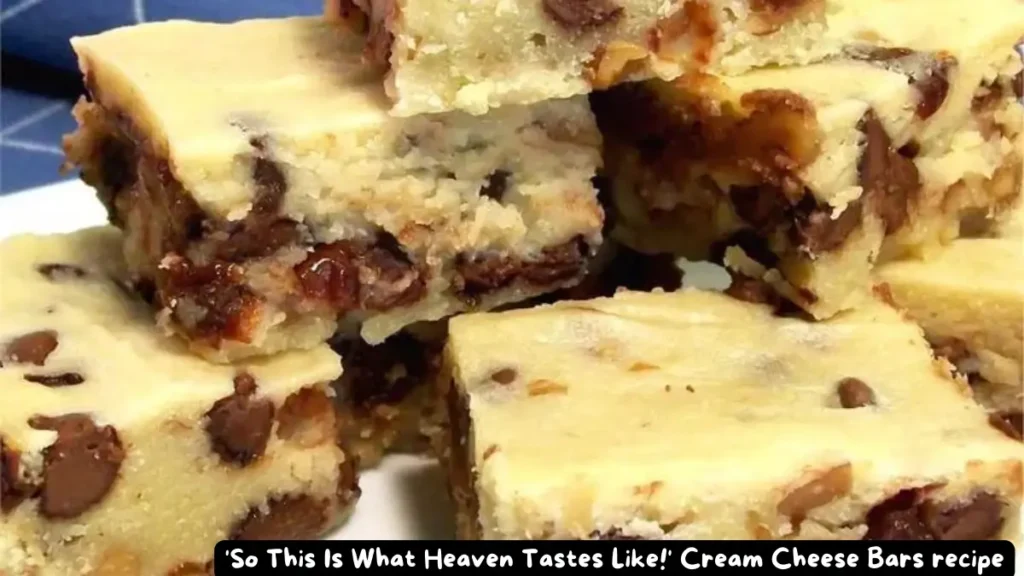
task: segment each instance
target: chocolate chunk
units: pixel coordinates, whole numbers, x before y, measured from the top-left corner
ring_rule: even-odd
[[[521,273],[524,279],[531,284],[545,286],[566,281],[583,273],[585,266],[585,255],[588,251],[582,238],[577,238],[558,246],[545,248],[537,259],[525,263]]]
[[[358,307],[359,287],[359,273],[354,260],[357,250],[350,242],[337,242],[316,247],[305,260],[293,269],[306,296],[310,298],[324,301],[340,313]]]
[[[48,357],[58,346],[57,332],[50,330],[44,330],[25,334],[7,343],[2,358],[4,362],[27,364],[33,364],[37,366],[43,366]]]
[[[920,495],[918,490],[904,490],[875,506],[868,512],[866,522],[869,529],[863,539],[868,540],[933,540],[934,536],[919,516],[920,505],[919,500]]]
[[[52,263],[39,265],[37,269],[39,273],[54,281],[62,281],[82,278],[86,276],[86,271],[80,267],[68,264]]]
[[[860,379],[849,377],[841,380],[837,386],[837,391],[841,406],[846,409],[852,409],[876,405],[876,399],[872,388]]]
[[[549,16],[565,29],[572,32],[577,32],[615,22],[624,15],[624,9],[611,0],[543,0],[544,9]]]
[[[459,277],[460,291],[463,295],[471,298],[497,290],[510,284],[517,276],[520,270],[520,265],[513,258],[504,255],[488,253],[489,254],[459,254],[455,261],[455,267]]]
[[[232,540],[300,540],[317,538],[326,523],[329,505],[327,501],[316,499],[308,495],[298,495],[269,501],[265,506],[254,506],[243,519],[236,524],[228,537]]]
[[[24,376],[24,380],[50,387],[62,387],[78,385],[84,383],[85,379],[81,374],[72,372],[48,375],[42,375],[28,374]]]
[[[977,494],[967,503],[944,505],[923,499],[923,488],[903,491],[875,506],[867,515],[868,531],[864,539],[873,540],[976,540],[991,539],[999,533],[1004,521],[1002,515],[1004,505],[998,498],[986,493]]]
[[[259,321],[259,311],[263,301],[245,284],[244,269],[237,265],[220,262],[205,266],[199,266],[185,258],[170,256],[167,264],[158,269],[159,278],[156,283],[163,288],[158,295],[161,302],[171,308],[180,324],[193,339],[218,342],[223,338],[248,343]],[[191,306],[183,312],[181,302],[188,302]],[[194,317],[195,308],[202,313]]]
[[[508,185],[508,181],[511,175],[510,172],[503,170],[497,170],[488,176],[487,180],[480,192],[480,196],[490,198],[496,201],[501,202]]]
[[[987,493],[980,493],[967,503],[954,506],[940,507],[931,502],[925,502],[922,506],[922,518],[937,540],[987,540],[996,537],[1004,524],[1003,514],[1004,504],[996,497]]]
[[[1024,98],[1024,71],[1022,71],[1013,77],[1012,81],[1012,85],[1013,91],[1015,95],[1018,99]]]
[[[363,308],[369,310],[384,311],[392,308],[409,305],[422,299],[426,292],[426,285],[423,273],[415,266],[404,252],[395,238],[389,234],[381,234],[374,245],[357,260],[359,267],[359,280],[361,285],[360,300]]]
[[[500,384],[505,385],[513,383],[518,375],[516,370],[512,368],[504,368],[493,373],[490,377],[491,380]]]
[[[855,201],[849,204],[838,217],[833,218],[831,208],[827,206],[819,206],[814,196],[808,192],[795,208],[794,225],[791,231],[792,240],[805,251],[812,255],[822,254],[838,249],[861,223],[863,218],[863,208],[860,201]]]
[[[946,56],[935,60],[932,66],[928,67],[911,81],[920,94],[920,99],[915,112],[919,118],[927,119],[934,115],[941,107],[948,95],[950,86],[949,78],[951,70],[956,64],[956,59]]]
[[[217,401],[206,414],[208,420],[205,427],[213,451],[219,455],[222,461],[244,467],[252,463],[264,453],[269,439],[274,419],[274,404],[268,399],[257,400],[252,398],[256,390],[256,383],[250,374],[242,373],[235,377],[233,394]]]
[[[1007,411],[990,414],[989,419],[989,423],[1009,437],[1016,440],[1020,441],[1024,440],[1024,432],[1022,432],[1023,422],[1024,416],[1019,409],[1014,411]]]
[[[35,492],[36,488],[23,481],[20,476],[20,453],[4,441],[3,437],[0,437],[0,511],[6,513],[12,510],[25,499],[32,496]]]
[[[921,186],[920,175],[913,161],[902,156],[892,148],[892,141],[874,112],[870,110],[861,120],[859,126],[864,135],[866,143],[858,163],[859,181],[864,190],[863,194],[871,208],[884,221],[886,234],[892,234],[906,223],[910,207]]]
[[[789,200],[782,190],[771,186],[756,186],[748,187],[739,186],[730,188],[729,197],[733,207],[739,217],[759,232],[770,232],[786,221],[790,205]]]
[[[40,513],[47,518],[70,519],[78,516],[103,499],[114,485],[125,456],[125,451],[115,429],[111,426],[98,427],[87,414],[69,414],[60,417],[34,416],[28,421],[29,425],[38,430],[57,431],[57,440],[43,451],[44,460],[43,481],[41,492]]]

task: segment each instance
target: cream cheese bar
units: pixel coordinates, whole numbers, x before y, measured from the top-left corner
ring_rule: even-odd
[[[510,312],[469,314],[451,319],[445,358],[452,453],[448,465],[460,539],[1018,539],[1020,530],[1022,446],[1018,435],[991,421],[947,363],[934,357],[918,327],[878,300],[820,323],[780,315],[775,309],[714,292],[685,289],[663,294],[621,292],[610,298],[569,302]]]
[[[181,341],[164,338],[153,329],[150,310],[126,289],[121,233],[110,226],[57,235],[23,235],[0,241],[0,268],[5,276],[0,294],[0,385],[6,400],[0,406],[0,572],[9,576],[71,576],[75,575],[178,576],[208,573],[216,542],[229,539],[314,539],[343,520],[359,495],[356,467],[337,444],[337,421],[329,383],[341,373],[339,358],[326,346],[229,367],[207,363],[189,353]]]
[[[601,162],[601,138],[585,97],[508,107],[482,117],[458,113],[403,119],[389,117],[381,77],[361,63],[362,40],[341,25],[314,18],[252,20],[227,24],[172,21],[123,28],[73,40],[90,96],[74,109],[80,128],[64,141],[70,164],[81,167],[84,180],[98,189],[114,223],[126,230],[126,256],[137,287],[161,310],[161,323],[189,340],[197,352],[216,362],[318,345],[332,336],[339,321],[360,323],[364,340],[376,345],[406,325],[520,300],[576,283],[601,238],[603,213],[591,180]]]
[[[366,36],[365,58],[380,69],[387,70],[386,89],[397,117],[459,109],[478,115],[496,107],[567,97],[656,74],[667,79],[697,68],[732,74],[768,64],[799,64],[823,58],[839,50],[841,43],[827,34],[829,18],[840,18],[861,0],[690,0],[671,2],[656,0],[324,0],[327,19],[343,21]]]
[[[1024,4],[1015,3],[1013,10],[978,16],[948,51],[918,51],[907,48],[852,48],[831,61],[806,66],[760,70],[733,77],[702,75],[620,86],[591,98],[606,140],[606,158],[617,225],[612,235],[641,252],[674,252],[691,259],[723,258],[730,267],[774,284],[779,292],[821,319],[855,306],[869,294],[871,268],[875,262],[928,254],[958,235],[962,217],[979,211],[994,217],[1020,196],[1022,108],[1013,84],[1022,64],[1012,45],[1024,31]]]
[[[886,264],[877,270],[876,278],[893,300],[912,319],[921,325],[936,351],[947,357],[969,379],[979,400],[991,410],[1017,422],[1019,429],[1024,401],[1022,397],[1022,365],[1024,358],[1024,244],[1020,238],[963,238],[955,241],[941,252],[926,260],[907,260]]]

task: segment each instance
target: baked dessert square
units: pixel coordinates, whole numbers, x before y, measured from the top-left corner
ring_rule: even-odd
[[[758,0],[725,0],[670,2],[650,0],[325,0],[325,15],[332,21],[344,21],[366,37],[365,60],[387,72],[386,89],[396,117],[461,109],[478,115],[496,107],[567,97],[656,74],[670,78],[687,70],[704,69],[733,73],[768,64],[804,63],[825,57],[842,46],[828,34],[828,15],[846,14],[850,0],[803,0],[789,3]]]
[[[615,212],[615,238],[643,252],[673,252],[691,259],[717,259],[744,274],[768,281],[784,296],[821,319],[856,306],[870,294],[870,273],[874,263],[931,253],[960,234],[960,221],[968,214],[998,215],[1020,197],[1022,107],[1014,87],[1022,66],[1013,46],[1024,31],[1024,5],[1016,3],[999,13],[983,13],[962,2],[960,11],[978,12],[941,50],[918,26],[932,32],[961,23],[947,13],[894,31],[891,38],[911,44],[880,47],[852,46],[835,59],[807,66],[758,70],[738,76],[695,75],[668,82],[654,80],[592,95],[592,101],[607,142],[606,157]]]
[[[23,235],[0,241],[0,269],[5,274],[0,297],[0,379],[6,400],[0,407],[0,574],[56,576],[111,574],[154,576],[203,574],[210,569],[215,543],[229,539],[313,539],[342,522],[359,495],[356,466],[337,444],[337,421],[330,384],[340,374],[340,359],[326,346],[232,366],[209,364],[191,354],[179,340],[164,338],[153,329],[150,310],[125,288],[121,233],[110,226],[51,236]]]
[[[879,300],[817,323],[781,315],[779,310],[714,292],[685,289],[671,293],[621,292],[610,298],[568,302],[509,312],[465,315],[451,319],[445,358],[451,451],[449,471],[461,539],[581,539],[604,538],[679,539],[988,539],[1020,536],[1021,438],[975,404],[965,383],[953,377],[947,362],[935,359],[919,327]]]
[[[1022,367],[1024,351],[1024,244],[1020,238],[963,238],[955,241],[942,251],[925,260],[915,259],[890,263],[880,267],[876,275],[881,288],[912,319],[921,325],[936,351],[949,359],[970,381],[979,400],[991,410],[1019,423],[1024,402],[1022,395]]]
[[[190,341],[195,351],[218,362],[319,345],[333,335],[339,323],[360,323],[363,338],[375,345],[407,325],[524,299],[576,283],[600,240],[603,215],[591,180],[601,162],[601,139],[585,97],[506,107],[482,117],[458,113],[402,119],[389,117],[381,77],[361,63],[362,40],[341,25],[316,18],[250,20],[229,24],[170,21],[117,29],[73,40],[91,97],[74,108],[80,129],[65,139],[69,162],[81,168],[84,180],[99,190],[114,223],[126,230],[126,253],[135,284],[161,312],[161,324]]]

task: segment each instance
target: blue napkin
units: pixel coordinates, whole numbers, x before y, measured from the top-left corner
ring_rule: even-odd
[[[77,62],[69,44],[71,36],[94,34],[112,28],[148,21],[182,19],[223,22],[251,18],[319,14],[324,0],[0,0],[0,35],[3,39],[4,77],[0,100],[0,195],[61,180],[57,170],[62,160],[60,141],[62,135],[74,129],[75,125],[70,115],[70,107],[82,90],[78,82]]]

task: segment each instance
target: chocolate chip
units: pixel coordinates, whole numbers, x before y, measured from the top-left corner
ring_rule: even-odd
[[[1013,91],[1015,95],[1018,99],[1024,98],[1024,71],[1022,71],[1013,77],[1012,81],[1012,85]]]
[[[317,538],[327,521],[329,503],[323,500],[316,499],[308,495],[286,497],[269,501],[264,507],[258,506],[251,508],[246,517],[236,524],[228,537],[232,540],[300,540]]]
[[[33,364],[37,366],[43,366],[48,357],[58,346],[57,332],[50,330],[44,330],[25,334],[7,343],[2,359],[5,362],[25,364]]]
[[[624,15],[624,9],[616,4],[611,0],[543,0],[544,9],[549,16],[568,31],[577,32],[615,22]]]
[[[839,381],[837,387],[837,391],[841,406],[846,409],[852,409],[876,405],[876,399],[873,391],[871,387],[861,380],[853,377],[848,377]]]
[[[863,539],[867,540],[933,540],[934,536],[919,516],[919,490],[904,490],[875,506],[868,512],[866,520],[868,530]]]
[[[47,518],[70,519],[78,516],[103,499],[113,487],[125,456],[125,451],[115,429],[111,426],[98,427],[87,414],[70,414],[58,417],[34,416],[29,421],[29,425],[38,430],[57,431],[57,440],[43,451],[44,465],[40,507],[41,514]]]
[[[510,172],[503,170],[497,170],[488,176],[487,180],[480,192],[480,196],[490,198],[496,201],[501,202],[508,185],[508,181],[511,175]]]
[[[823,254],[841,247],[848,237],[860,226],[863,216],[862,204],[858,201],[851,202],[838,217],[833,218],[831,206],[820,206],[812,194],[807,193],[795,208],[794,223],[791,233],[793,241],[809,254]]]
[[[776,187],[768,186],[736,186],[729,189],[729,197],[732,205],[738,216],[755,229],[761,232],[770,232],[786,221],[790,205],[789,200],[782,190]]]
[[[62,387],[78,385],[85,382],[84,377],[77,373],[70,372],[64,373],[48,375],[42,375],[28,374],[24,376],[24,380],[34,383],[40,384],[49,387]]]
[[[588,251],[583,239],[579,237],[558,246],[544,248],[538,258],[524,263],[521,274],[526,281],[532,284],[544,286],[566,281],[583,273],[585,266],[585,255]]]
[[[1018,441],[1024,441],[1024,433],[1021,428],[1024,427],[1024,416],[1020,410],[1015,410],[989,414],[989,423],[994,427],[1002,432],[1007,436]]]
[[[493,373],[490,377],[493,381],[503,385],[511,384],[517,377],[517,371],[512,368],[504,368]]]
[[[359,267],[359,278],[361,286],[360,299],[362,307],[367,310],[384,311],[396,307],[409,305],[422,299],[426,291],[425,279],[421,270],[414,266],[395,238],[389,234],[381,234],[374,245],[357,260]]]
[[[931,502],[926,502],[922,507],[922,519],[937,540],[987,540],[996,537],[1005,522],[1002,515],[1004,504],[992,494],[980,493],[970,501],[964,504],[942,508]]]
[[[23,481],[20,476],[20,452],[9,445],[0,436],[0,511],[6,513],[12,510],[25,499],[32,496],[35,492],[36,488]]]
[[[506,286],[514,281],[520,270],[520,263],[510,256],[493,253],[481,254],[458,254],[455,260],[455,266],[458,276],[460,294],[471,298],[497,290]]]
[[[892,141],[874,111],[869,111],[860,121],[859,127],[864,135],[866,143],[858,163],[859,182],[864,190],[863,194],[874,211],[884,221],[886,234],[891,234],[903,226],[907,219],[910,205],[921,187],[920,175],[915,164],[892,148]]]
[[[222,338],[249,343],[259,320],[259,313],[263,300],[251,290],[245,281],[244,269],[237,265],[221,262],[200,266],[187,259],[170,255],[158,271],[159,277],[156,284],[161,287],[157,300],[171,308],[185,332],[193,339],[219,342]],[[198,318],[180,311],[182,302],[190,303],[189,311],[202,310]]]
[[[333,244],[321,245],[314,249],[305,260],[293,269],[306,297],[325,301],[340,313],[356,308],[358,304],[359,290],[359,273],[354,261],[357,250],[350,242],[338,242]]]
[[[219,455],[222,461],[245,467],[257,459],[265,452],[274,420],[274,404],[268,399],[255,400],[252,397],[256,390],[256,384],[251,375],[244,373],[235,377],[233,394],[217,401],[206,414],[208,420],[205,427],[213,451]]]
[[[63,281],[83,278],[87,274],[85,270],[77,266],[68,264],[52,263],[39,265],[37,269],[39,273],[54,281]]]

